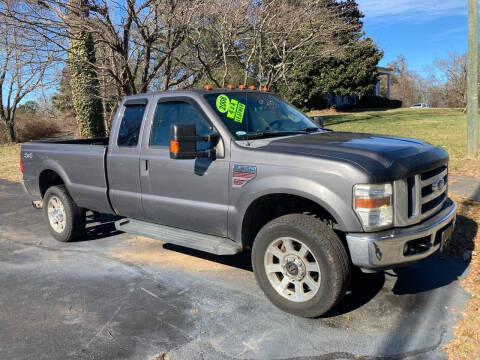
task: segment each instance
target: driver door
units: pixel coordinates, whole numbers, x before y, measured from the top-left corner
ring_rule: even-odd
[[[187,97],[161,98],[157,104],[153,118],[150,123],[144,139],[140,159],[140,176],[142,192],[142,203],[146,218],[152,222],[194,231],[225,237],[227,236],[228,188],[229,160],[219,159],[198,158],[194,160],[178,160],[170,159],[169,146],[170,127],[174,123],[194,123],[197,128],[197,134],[204,135],[211,133],[214,129],[207,117],[195,101]],[[206,142],[197,144],[197,150],[208,148],[210,144]]]

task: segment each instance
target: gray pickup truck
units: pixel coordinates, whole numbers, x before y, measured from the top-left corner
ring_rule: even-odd
[[[24,143],[21,150],[24,185],[27,192],[37,198],[38,207],[43,207],[46,223],[53,236],[60,241],[77,240],[85,234],[86,211],[115,214],[122,218],[116,222],[116,229],[220,255],[231,255],[250,250],[255,277],[266,296],[279,308],[299,316],[314,317],[324,314],[339,302],[347,290],[353,265],[370,272],[411,264],[436,252],[452,234],[455,221],[456,204],[448,198],[448,154],[442,149],[414,139],[332,131],[323,128],[296,109],[268,92],[239,89],[204,89],[135,95],[125,98],[118,108],[109,138]]]

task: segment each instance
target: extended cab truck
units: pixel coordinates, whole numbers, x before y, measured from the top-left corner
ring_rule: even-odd
[[[305,317],[320,316],[338,303],[347,290],[352,265],[370,271],[394,268],[415,262],[436,252],[451,235],[455,220],[456,205],[447,197],[448,155],[444,150],[419,140],[387,136],[329,131],[321,128],[296,109],[269,93],[250,90],[218,89],[179,91],[136,95],[125,98],[117,111],[109,138],[26,143],[22,145],[21,156],[25,190],[42,201],[46,223],[53,236],[60,241],[72,241],[85,235],[85,210],[115,214],[123,217],[115,224],[119,230],[150,237],[220,255],[251,251],[252,263],[257,282],[269,299],[281,309]]]

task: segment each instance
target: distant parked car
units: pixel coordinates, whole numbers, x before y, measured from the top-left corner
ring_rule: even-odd
[[[429,108],[429,105],[425,103],[418,103],[420,104],[415,104],[410,107],[411,108]]]

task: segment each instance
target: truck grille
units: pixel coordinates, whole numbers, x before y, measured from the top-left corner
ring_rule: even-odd
[[[432,214],[442,206],[447,197],[448,181],[448,169],[446,165],[421,174],[419,183],[421,187],[420,194],[421,213],[423,217],[427,217]]]
[[[431,216],[440,210],[447,198],[448,190],[448,165],[443,165],[436,168],[403,180],[395,181],[394,185],[396,209],[395,212],[395,222],[396,226],[408,226],[419,222]]]

